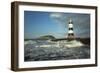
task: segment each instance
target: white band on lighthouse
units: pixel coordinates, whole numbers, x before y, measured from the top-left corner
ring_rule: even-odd
[[[73,30],[69,30],[68,33],[69,34],[70,33],[74,33]]]
[[[69,24],[69,28],[73,28],[73,24]]]

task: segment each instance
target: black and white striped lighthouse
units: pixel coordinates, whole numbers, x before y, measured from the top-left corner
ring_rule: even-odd
[[[67,36],[68,40],[74,40],[75,39],[73,27],[73,22],[71,18],[70,17],[68,24],[68,38]]]

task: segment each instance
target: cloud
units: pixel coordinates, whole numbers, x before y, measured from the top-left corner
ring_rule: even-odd
[[[50,16],[52,18],[62,18],[63,14],[59,13],[51,13]]]
[[[66,17],[65,13],[60,13],[54,12],[56,13],[51,13],[50,16],[54,21],[54,23],[55,21],[57,25],[58,23],[61,27],[66,28],[67,21],[67,17]]]

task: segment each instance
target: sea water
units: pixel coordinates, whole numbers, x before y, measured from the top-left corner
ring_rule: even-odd
[[[65,40],[61,41],[56,41],[56,42],[48,40],[37,40],[39,41],[35,40],[28,40],[24,42],[24,61],[37,61],[52,60],[63,60],[78,59],[85,59],[90,58],[90,46],[88,45],[86,45],[82,43],[79,41],[74,40],[72,41],[65,41],[67,40],[63,41]]]

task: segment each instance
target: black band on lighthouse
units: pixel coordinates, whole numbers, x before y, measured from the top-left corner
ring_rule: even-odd
[[[70,23],[69,21],[69,24],[73,24],[72,20]]]
[[[73,28],[69,28],[69,30],[73,30]]]

